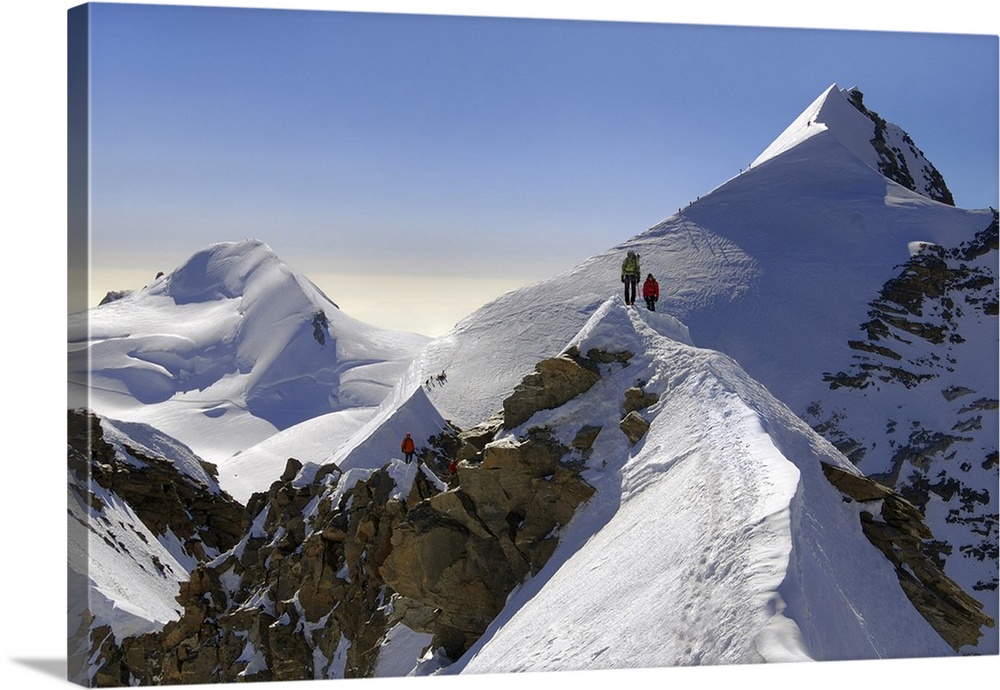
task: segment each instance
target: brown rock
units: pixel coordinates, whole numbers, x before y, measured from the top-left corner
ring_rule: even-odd
[[[623,416],[631,412],[645,409],[659,401],[659,395],[652,393],[648,393],[644,391],[639,387],[631,387],[625,391],[622,409]]]
[[[503,401],[504,425],[508,430],[525,422],[538,411],[558,407],[591,388],[601,377],[597,372],[581,365],[569,356],[562,355],[538,362],[533,373],[526,376],[509,397]]]
[[[650,425],[638,412],[633,411],[628,413],[620,423],[619,427],[626,436],[633,446],[641,440],[648,430]]]

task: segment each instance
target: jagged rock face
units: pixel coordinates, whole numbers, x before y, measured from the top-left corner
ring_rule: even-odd
[[[385,587],[379,572],[394,526],[406,513],[406,504],[389,498],[395,485],[384,469],[332,496],[326,490],[336,486],[341,473],[334,467],[322,468],[313,484],[302,488],[293,485],[298,463],[291,459],[284,475],[265,493],[255,494],[247,509],[254,522],[239,545],[215,566],[198,568],[181,590],[178,600],[185,608],[180,620],[166,625],[162,633],[124,641],[125,658],[143,661],[129,669],[141,683],[176,684],[356,677],[371,675],[379,640],[386,630]],[[417,477],[407,502],[415,502],[438,490],[428,480]],[[317,508],[311,520],[309,506]]]
[[[68,414],[68,439],[71,494],[75,493],[79,503],[89,507],[91,520],[100,520],[105,506],[97,494],[98,490],[129,506],[132,512],[154,537],[179,542],[185,554],[201,564],[236,545],[246,528],[243,507],[225,494],[213,492],[182,473],[168,460],[147,455],[134,448],[126,448],[129,458],[123,457],[105,438],[99,418],[95,414],[71,409]],[[71,645],[89,646],[89,661],[94,669],[90,683],[97,686],[127,685],[135,675],[133,669],[148,669],[159,664],[152,662],[127,639],[119,648],[109,625],[94,625],[94,616],[88,611],[83,614],[81,630],[71,631]],[[157,633],[138,637],[148,643],[160,639]],[[132,526],[122,524],[108,529],[133,530]],[[214,476],[214,467],[202,462],[204,469]],[[128,554],[143,567],[140,554]],[[181,582],[181,597],[191,585]],[[168,567],[154,559],[153,566],[162,569]],[[114,539],[114,533],[104,536],[106,541]],[[83,601],[86,594],[81,591],[78,595]],[[71,678],[79,675],[71,671]]]
[[[875,125],[875,135],[871,142],[879,157],[879,170],[886,177],[913,191],[917,192],[937,201],[954,206],[954,200],[944,181],[943,177],[935,167],[929,163],[910,137],[896,126],[889,124],[876,113],[868,109],[863,103],[863,94],[855,88],[849,94],[849,99],[853,106],[870,119]],[[907,162],[908,158],[922,163],[919,170],[911,171]]]
[[[857,356],[858,363],[848,371],[824,376],[833,389],[843,386],[861,389],[895,381],[910,389],[937,377],[944,370],[948,370],[954,359],[947,346],[964,342],[958,319],[965,311],[978,312],[984,317],[997,316],[998,308],[995,274],[985,265],[969,265],[975,260],[997,250],[997,219],[991,226],[978,234],[973,241],[951,250],[928,245],[905,264],[899,276],[888,281],[870,306],[869,321],[860,326],[868,338],[849,342],[851,349],[867,355]],[[903,355],[895,350],[907,348],[915,337],[933,345],[944,345],[943,353],[923,361],[902,363]]]
[[[433,636],[433,645],[457,656],[475,641],[503,606],[506,596],[525,576],[541,567],[554,549],[558,527],[568,522],[576,508],[593,490],[558,463],[559,449],[546,439],[488,452],[481,467],[462,466],[460,488],[444,493],[419,474],[406,501],[389,499],[395,485],[385,467],[343,493],[336,505],[327,501],[320,485],[296,489],[289,478],[276,482],[266,494],[256,494],[248,509],[257,524],[223,562],[213,567],[201,566],[182,587],[178,599],[185,613],[158,634],[125,640],[120,655],[127,672],[121,676],[145,683],[176,684],[372,676],[385,635],[398,623]],[[311,526],[304,517],[311,504],[317,507]],[[327,477],[334,478],[339,472],[329,467]]]
[[[90,480],[120,497],[131,506],[145,526],[155,535],[165,535],[169,532],[181,539],[189,556],[204,560],[207,550],[218,552],[228,550],[239,540],[245,526],[242,507],[227,495],[211,493],[205,487],[184,476],[167,460],[146,455],[133,448],[128,449],[130,455],[141,464],[130,463],[117,456],[114,449],[105,441],[98,417],[92,413],[71,409],[68,413],[70,464],[79,482],[78,491]],[[214,477],[217,470],[209,463],[202,462],[202,467]]]
[[[964,366],[966,349],[973,348],[970,361],[984,361],[975,348],[996,347],[998,305],[996,273],[999,227],[995,211],[991,225],[957,248],[926,246],[907,262],[896,277],[888,281],[870,305],[868,320],[859,327],[864,337],[849,343],[855,361],[848,369],[824,376],[832,388],[829,395],[806,410],[805,418],[871,478],[896,491],[919,510],[937,537],[923,540],[922,549],[962,587],[977,595],[995,617],[997,583],[997,494],[988,487],[997,487],[997,444],[998,410],[996,369]]]
[[[949,578],[925,552],[921,545],[933,535],[916,507],[898,494],[870,479],[824,463],[823,473],[845,496],[864,505],[860,515],[863,533],[887,558],[894,566],[902,588],[919,612],[958,653],[963,647],[977,645],[984,627],[995,627],[995,621],[983,613],[983,605],[963,591],[959,585]]]
[[[492,441],[503,426],[504,422],[503,412],[471,429],[463,431],[458,434],[459,444],[455,451],[454,457],[459,461],[470,460],[477,458],[481,459],[482,452],[487,444]]]

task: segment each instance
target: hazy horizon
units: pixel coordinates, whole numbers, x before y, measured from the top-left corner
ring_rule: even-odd
[[[494,298],[535,281],[528,277],[487,277],[465,276],[459,278],[433,275],[406,276],[351,273],[307,272],[294,265],[289,265],[320,288],[342,311],[371,325],[436,337],[445,334],[460,320]],[[105,269],[91,276],[89,293],[89,308],[96,307],[108,292],[140,289],[153,281],[158,272],[140,268]]]

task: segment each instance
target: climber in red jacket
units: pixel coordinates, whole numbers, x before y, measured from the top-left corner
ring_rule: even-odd
[[[414,442],[409,433],[406,434],[401,444],[401,450],[405,455],[405,459],[407,463],[411,462],[414,456],[415,448]]]
[[[643,285],[642,291],[642,295],[646,303],[648,310],[655,311],[655,305],[659,298],[659,287],[657,282],[651,273],[649,273]]]

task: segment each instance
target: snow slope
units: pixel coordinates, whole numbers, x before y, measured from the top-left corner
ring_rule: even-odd
[[[80,593],[86,595],[77,601],[71,601],[70,619],[73,628],[82,623],[82,604],[86,607],[97,623],[107,625],[118,641],[127,636],[158,630],[165,623],[178,617],[182,608],[175,601],[180,583],[188,578],[188,558],[178,561],[174,556],[180,551],[177,544],[163,544],[144,526],[129,505],[111,493],[97,487],[94,492],[101,505],[100,510],[92,510],[71,493],[69,503],[70,514],[76,520],[89,523],[93,529],[89,531],[69,530],[69,545],[70,580],[76,577],[81,579]],[[76,540],[75,536],[86,536],[86,543]]]
[[[347,442],[372,419],[376,408],[360,407],[330,413],[302,422],[268,437],[247,449],[238,451],[223,462],[219,470],[220,480],[232,496],[244,504],[254,492],[265,490],[281,473],[290,457],[308,465],[323,464],[334,450]]]
[[[831,389],[807,411],[806,419],[846,453],[864,474],[894,488],[923,512],[934,531],[934,549],[950,576],[984,603],[987,615],[998,618],[997,515],[998,383],[1000,376],[997,348],[997,220],[991,230],[958,248],[915,245],[912,260],[873,302],[870,315],[854,342],[843,345],[841,361],[831,367]],[[980,651],[998,651],[997,629],[988,631]]]

